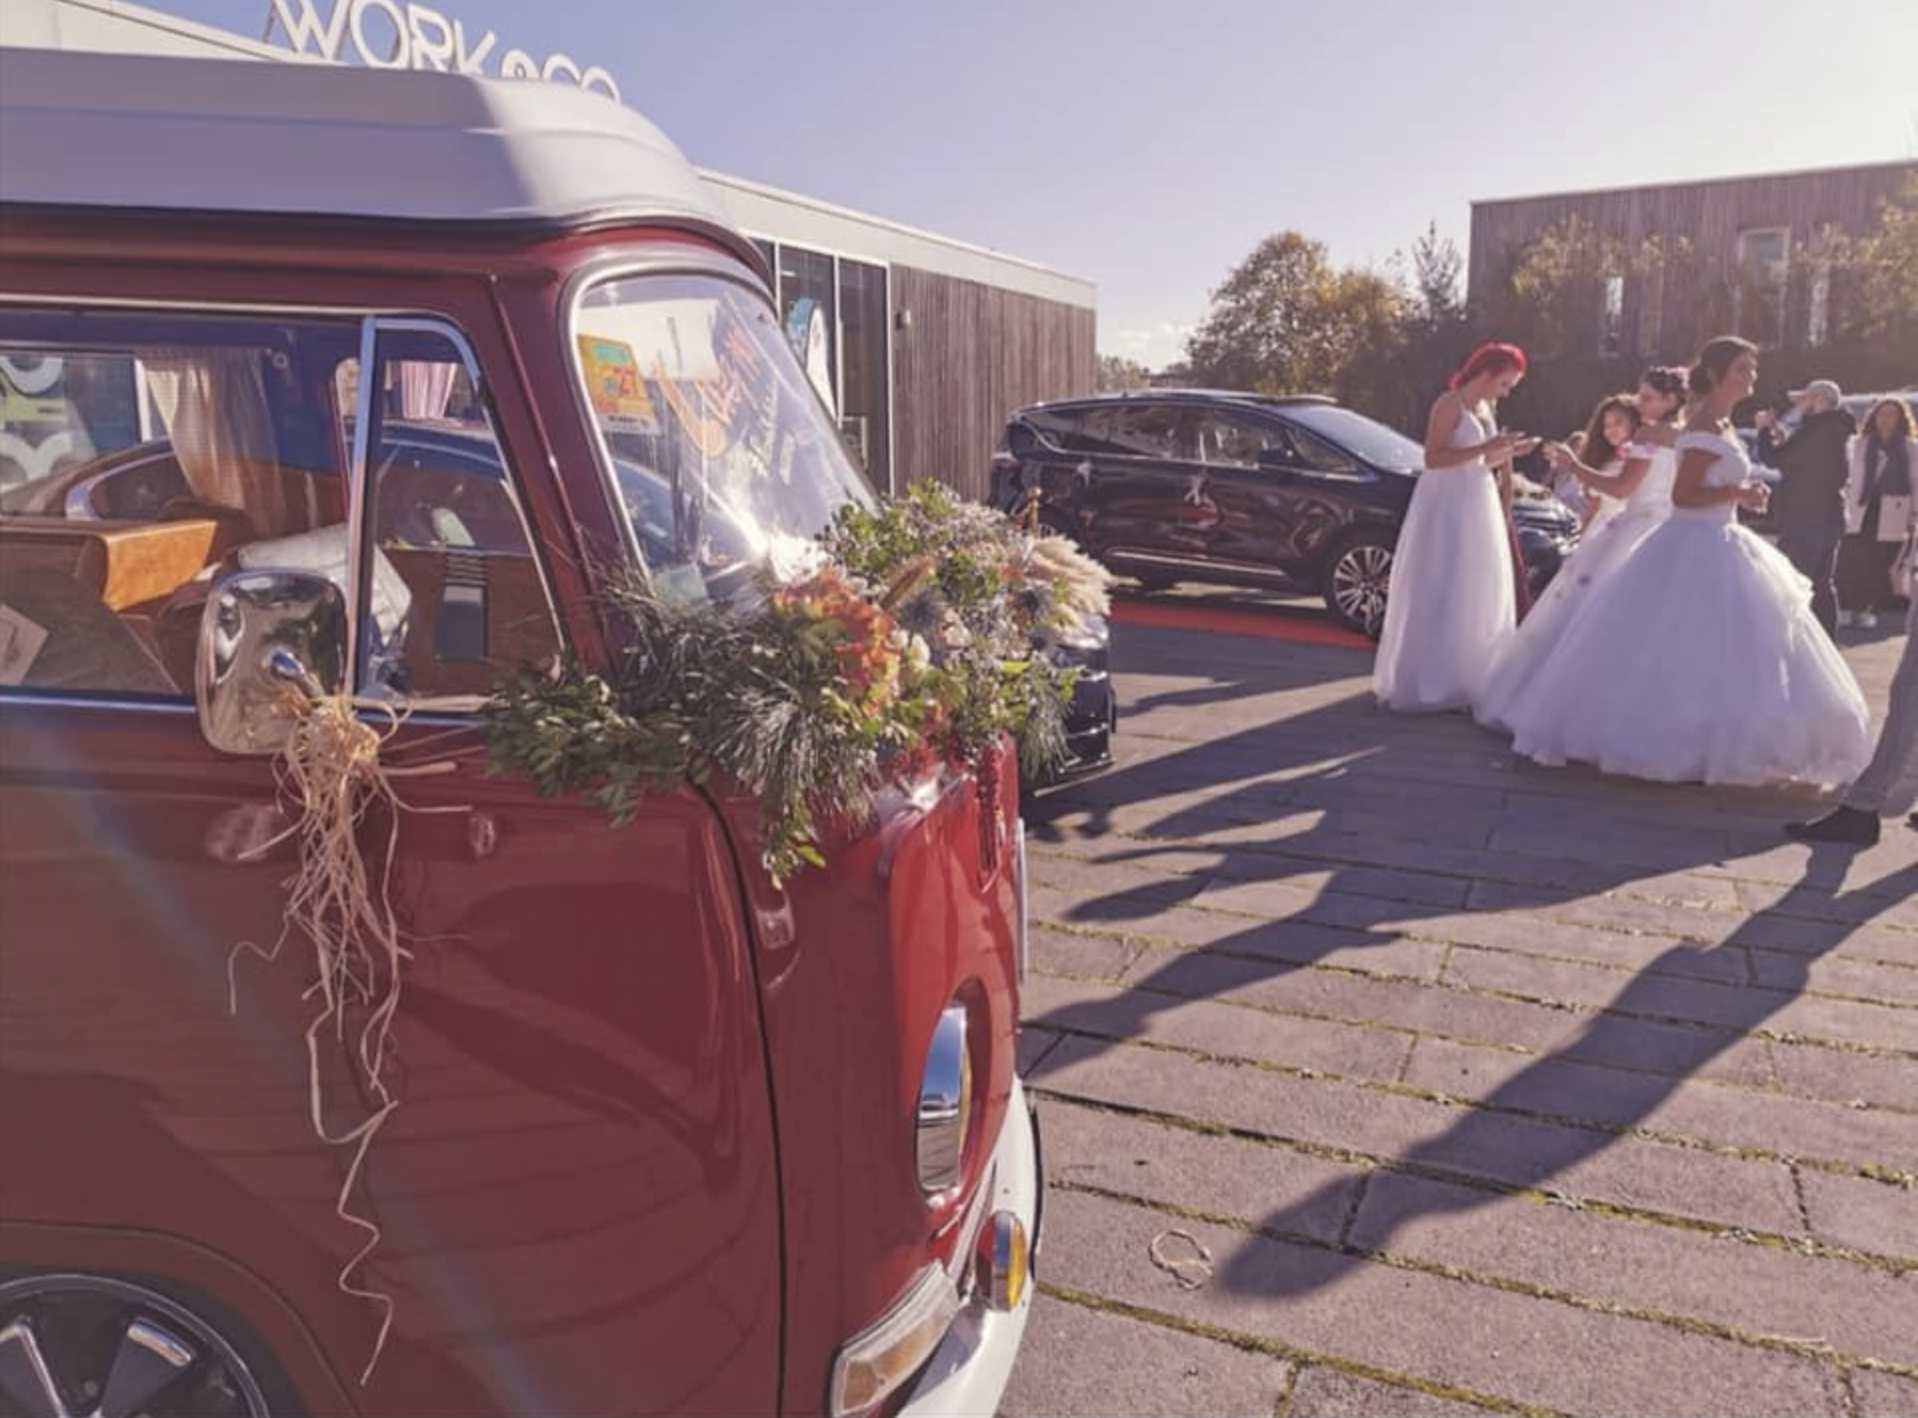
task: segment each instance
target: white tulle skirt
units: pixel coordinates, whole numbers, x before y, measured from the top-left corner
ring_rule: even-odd
[[[1638,506],[1614,502],[1595,519],[1578,546],[1514,633],[1502,641],[1473,711],[1488,726],[1510,731],[1542,666],[1562,648],[1573,626],[1596,592],[1670,515],[1669,507],[1655,504]]]
[[[1383,706],[1400,711],[1437,711],[1468,708],[1477,700],[1499,645],[1515,624],[1515,590],[1505,513],[1493,477],[1481,463],[1421,473],[1396,547],[1383,629],[1374,668],[1373,691]]]
[[[1661,523],[1614,572],[1600,581],[1555,652],[1542,662],[1509,714],[1516,751],[1546,765],[1585,762],[1607,772],[1651,780],[1746,786],[1847,783],[1863,768],[1870,755],[1870,717],[1859,687],[1832,641],[1810,613],[1810,584],[1777,551],[1747,530],[1718,516],[1680,513]]]

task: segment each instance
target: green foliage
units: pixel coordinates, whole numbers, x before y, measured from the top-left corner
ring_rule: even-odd
[[[1188,341],[1189,364],[1194,383],[1274,393],[1335,392],[1357,355],[1399,325],[1407,300],[1396,283],[1371,271],[1334,268],[1323,244],[1288,230],[1263,241],[1213,294],[1210,314]]]
[[[1149,387],[1150,373],[1146,366],[1136,361],[1120,356],[1102,354],[1097,357],[1095,373],[1095,389],[1100,393],[1137,390]]]
[[[1918,367],[1918,175],[1908,178],[1896,200],[1883,205],[1873,231],[1855,244],[1851,261],[1857,286],[1856,329],[1866,338],[1889,342],[1899,353],[1908,368]]]
[[[1191,382],[1274,393],[1325,392],[1400,427],[1418,428],[1427,402],[1467,346],[1461,280],[1463,263],[1455,244],[1439,236],[1434,223],[1415,242],[1409,257],[1398,254],[1384,271],[1333,267],[1322,245],[1289,231],[1263,242],[1214,294],[1211,313],[1189,343]]]
[[[1010,733],[1026,770],[1038,772],[1063,756],[1065,715],[1073,679],[1035,651],[1035,645],[1105,612],[1106,573],[1058,536],[1034,533],[990,508],[961,499],[938,483],[922,481],[876,512],[853,505],[843,508],[822,541],[829,555],[868,585],[887,588],[883,603],[906,635],[924,646],[936,684],[946,752],[968,762]]]
[[[1464,263],[1457,248],[1431,225],[1381,273],[1334,267],[1323,245],[1291,230],[1264,240],[1213,294],[1212,309],[1189,343],[1190,383],[1273,392],[1326,392],[1417,437],[1431,400],[1469,349],[1484,339],[1513,340],[1533,356],[1532,370],[1509,402],[1504,415],[1513,426],[1560,435],[1581,425],[1599,396],[1630,384],[1648,361],[1687,362],[1703,339],[1739,326],[1784,330],[1785,347],[1765,349],[1762,396],[1821,376],[1860,389],[1902,386],[1918,367],[1918,178],[1910,178],[1897,198],[1883,204],[1871,232],[1850,239],[1828,229],[1812,233],[1793,249],[1783,292],[1752,270],[1725,275],[1687,239],[1624,241],[1571,217],[1515,250],[1493,254],[1494,276],[1468,313],[1460,287]],[[1608,282],[1622,277],[1622,300],[1608,306]],[[1666,299],[1666,290],[1689,292],[1680,309]]]
[[[720,606],[665,600],[637,573],[613,573],[606,596],[631,646],[610,678],[573,664],[551,678],[522,673],[504,682],[484,713],[490,772],[527,774],[542,797],[575,792],[619,824],[632,820],[645,793],[709,781],[757,800],[765,868],[778,881],[820,861],[827,824],[864,821],[881,782],[928,771],[939,762],[977,769],[1009,734],[1028,768],[1041,768],[1061,755],[1072,676],[1033,651],[1036,644],[1103,611],[1104,573],[1055,536],[1033,534],[1003,515],[924,482],[876,512],[849,505],[822,539],[822,565],[786,584],[764,578],[755,597]]]

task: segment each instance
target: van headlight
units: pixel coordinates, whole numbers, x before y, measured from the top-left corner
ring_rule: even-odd
[[[918,1178],[928,1197],[948,1191],[959,1184],[972,1107],[972,1068],[968,1037],[968,1012],[963,1004],[952,1003],[940,1015],[930,1044],[916,1107],[916,1155]]]
[[[940,1345],[962,1305],[952,1278],[937,1265],[927,1265],[888,1312],[842,1347],[834,1362],[829,1395],[829,1412],[837,1418],[869,1412],[891,1396],[919,1370]]]

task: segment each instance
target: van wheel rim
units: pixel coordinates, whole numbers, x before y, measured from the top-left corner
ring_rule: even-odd
[[[264,1418],[268,1410],[258,1385],[233,1347],[212,1327],[178,1304],[141,1287],[102,1277],[52,1275],[0,1284],[0,1411],[42,1418],[184,1418]]]
[[[1383,620],[1393,554],[1389,548],[1368,543],[1347,548],[1339,557],[1334,567],[1332,579],[1332,599],[1339,612],[1352,623],[1370,628]]]

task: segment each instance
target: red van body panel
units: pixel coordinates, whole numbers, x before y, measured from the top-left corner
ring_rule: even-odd
[[[751,806],[688,790],[649,797],[633,824],[614,831],[601,811],[483,771],[484,745],[471,723],[419,717],[388,743],[386,764],[444,769],[400,780],[409,811],[368,825],[365,850],[381,856],[395,831],[391,897],[411,950],[394,1038],[404,1062],[404,1101],[374,1142],[352,1207],[376,1218],[382,1235],[358,1282],[392,1298],[393,1327],[369,1381],[379,1308],[342,1290],[338,1273],[366,1237],[335,1213],[349,1153],[314,1137],[306,1047],[313,962],[296,939],[271,963],[239,948],[279,939],[292,847],[255,850],[283,827],[271,764],[210,749],[190,704],[0,693],[0,1139],[0,1277],[52,1268],[124,1274],[197,1295],[235,1316],[310,1409],[375,1414],[820,1412],[838,1345],[880,1315],[928,1261],[954,1266],[960,1226],[1009,1117],[1017,1007],[1014,766],[997,761],[997,801],[984,829],[977,781],[961,774],[829,846],[829,863],[776,890],[760,868]],[[471,342],[570,647],[588,665],[608,662],[595,570],[624,554],[620,522],[574,389],[562,304],[574,276],[621,255],[724,254],[690,237],[644,228],[540,239],[264,220],[152,219],[129,241],[124,215],[0,212],[1,299],[444,318]],[[915,1106],[933,1025],[955,999],[975,1011],[969,1045],[978,1088],[959,1188],[928,1200],[915,1171]],[[329,1074],[328,1126],[358,1118]]]

